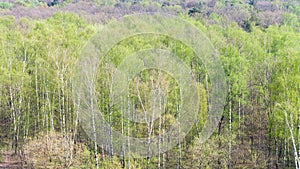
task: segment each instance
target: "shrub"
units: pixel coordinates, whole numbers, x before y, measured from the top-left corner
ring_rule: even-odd
[[[71,138],[71,135],[62,136],[62,134],[52,131],[47,134],[48,135],[41,136],[37,138],[29,140],[23,147],[24,157],[24,161],[35,168],[41,167],[42,168],[80,168],[83,166],[92,165],[93,161],[92,156],[86,145],[79,143],[74,144]]]
[[[12,9],[13,5],[12,3],[8,2],[0,2],[0,8],[3,9]]]

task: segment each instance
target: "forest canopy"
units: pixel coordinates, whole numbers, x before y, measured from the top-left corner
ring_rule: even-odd
[[[274,0],[270,1],[254,0],[202,0],[198,1],[188,0],[161,1],[133,0],[107,1],[103,0],[65,1],[20,0],[0,2],[0,167],[20,168],[300,168],[300,28],[300,2],[294,1]],[[119,156],[114,153],[111,144],[100,145],[83,130],[79,111],[80,99],[74,96],[74,76],[77,72],[75,68],[82,50],[93,35],[102,30],[105,25],[127,15],[146,12],[157,12],[176,16],[203,32],[218,53],[226,79],[226,102],[217,128],[206,142],[200,143],[200,133],[208,116],[212,83],[204,63],[196,57],[195,51],[185,44],[171,37],[145,34],[131,37],[120,42],[105,55],[104,59],[108,62],[118,64],[127,56],[134,52],[154,48],[168,50],[183,61],[191,69],[191,73],[197,82],[198,104],[197,121],[183,139],[170,150],[147,158],[137,158],[133,156]],[[123,111],[118,110],[111,104],[112,72],[108,64],[103,64],[97,69],[96,86],[94,90],[98,92],[98,107],[103,113],[103,117],[111,126],[106,136],[111,137],[111,130],[115,130],[125,135],[140,138],[145,138],[159,135],[170,129],[179,117],[180,93],[180,84],[169,73],[155,69],[144,70],[129,81],[129,101],[136,116],[142,116],[145,109],[157,106],[162,115],[156,120],[151,122],[139,123],[125,119],[122,115]],[[163,144],[168,141],[161,139],[158,144]]]

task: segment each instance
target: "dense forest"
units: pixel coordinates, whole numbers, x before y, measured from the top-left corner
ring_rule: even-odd
[[[174,0],[169,1],[155,0],[79,0],[5,0],[0,2],[0,168],[271,168],[300,168],[300,2],[296,0]],[[118,23],[118,19],[142,13],[157,13],[164,15],[175,16],[203,34],[217,53],[226,81],[226,97],[219,120],[209,138],[203,142],[201,132],[205,128],[212,102],[213,79],[205,61],[198,58],[195,50],[181,40],[161,34],[140,34],[123,39],[105,53],[95,53],[103,56],[101,64],[93,67],[94,62],[82,60],[83,52],[88,43],[96,39],[113,39],[124,32],[122,25],[115,25],[115,33],[94,37],[107,29],[106,25]],[[135,138],[144,139],[164,134],[168,129],[180,133],[182,127],[178,122],[187,110],[193,110],[196,117],[187,117],[186,122],[195,120],[188,132],[184,133],[184,138],[178,137],[174,145],[165,151],[160,147],[168,144],[168,138],[159,137],[157,154],[149,155],[153,150],[124,142],[117,144],[127,144],[127,150],[142,152],[143,156],[117,149],[114,145],[120,140],[113,135],[113,131]],[[149,65],[160,62],[162,67],[185,74],[185,66],[173,68],[174,63],[170,56],[175,56],[188,66],[195,81],[195,86],[188,85],[175,78],[173,74],[155,68],[139,67],[139,59],[148,61]],[[129,72],[138,66],[141,70],[132,76],[125,85],[128,89],[128,94],[123,98],[114,98],[111,91],[122,86],[114,81],[114,70],[110,65],[116,65]],[[78,65],[82,65],[97,72],[94,77],[81,77],[78,81]],[[158,48],[159,54],[166,54],[165,58],[152,59],[142,53],[138,56],[132,54]],[[92,111],[81,112],[83,107],[93,110],[94,105],[109,126],[94,124],[99,114]],[[194,97],[187,102],[180,103],[184,92],[195,96],[197,103],[192,105]],[[93,123],[91,131],[87,131],[84,118],[90,118]],[[87,86],[88,92],[79,92],[77,81]],[[88,98],[95,93],[95,100],[88,101],[82,100],[81,96],[86,94]],[[101,129],[106,127],[105,134],[97,136],[96,127]],[[175,30],[183,27],[176,22],[168,27]],[[133,112],[131,119],[125,118],[126,112]],[[154,120],[150,110],[160,114]],[[124,103],[118,105],[113,104],[114,99]],[[138,117],[146,116],[144,121],[136,121]],[[129,64],[124,60],[131,61],[137,64]],[[135,60],[130,57],[140,57],[145,56]],[[105,142],[100,145],[99,138]]]

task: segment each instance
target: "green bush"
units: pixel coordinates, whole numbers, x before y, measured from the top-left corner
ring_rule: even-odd
[[[12,9],[13,5],[12,3],[8,2],[0,2],[0,8],[3,9]]]

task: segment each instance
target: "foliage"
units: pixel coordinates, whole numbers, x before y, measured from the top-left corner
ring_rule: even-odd
[[[0,8],[3,9],[12,9],[13,8],[13,4],[9,2],[0,2]]]
[[[53,131],[49,131],[48,133],[41,134],[38,138],[30,139],[28,141],[23,147],[25,161],[30,165],[36,168],[42,167],[43,168],[77,168],[82,167],[83,163],[87,165],[92,163],[92,156],[89,150],[84,144],[80,143],[75,143],[71,141],[69,137],[73,137],[70,134],[66,135],[62,135],[59,133]]]
[[[266,1],[250,1],[246,4],[242,1],[211,1],[163,2],[134,1],[118,2],[118,6],[113,4],[93,7],[83,2],[68,6],[61,7],[61,12],[54,12],[58,7],[44,9],[53,12],[46,17],[42,17],[43,13],[37,12],[41,19],[32,19],[20,16],[17,10],[26,8],[13,7],[10,11],[4,10],[15,16],[0,17],[0,145],[12,147],[15,153],[24,156],[23,160],[37,167],[64,168],[153,168],[284,168],[298,166],[295,155],[299,155],[300,131],[299,127],[300,87],[300,51],[299,6],[296,2]],[[108,62],[118,65],[127,56],[137,51],[154,48],[167,49],[180,58],[185,64],[190,66],[197,82],[200,104],[197,123],[182,142],[169,151],[150,158],[137,159],[129,157],[119,157],[109,154],[109,148],[97,146],[81,129],[77,111],[78,101],[72,96],[74,67],[81,49],[94,32],[100,31],[102,26],[98,24],[90,24],[86,21],[103,22],[113,17],[125,15],[133,11],[148,11],[160,10],[174,13],[184,10],[180,17],[194,25],[207,35],[218,52],[226,75],[228,95],[223,115],[217,130],[206,143],[200,144],[198,138],[206,119],[210,101],[210,81],[204,65],[195,55],[192,49],[176,39],[160,35],[138,35],[120,42],[104,57]],[[152,69],[143,71],[130,81],[130,98],[138,113],[142,114],[142,103],[147,109],[153,104],[146,101],[154,98],[152,85],[165,94],[166,102],[159,102],[166,107],[162,113],[161,119],[154,122],[154,130],[150,135],[155,136],[168,129],[173,123],[178,115],[177,111],[179,90],[177,82],[167,73]],[[102,64],[97,75],[97,88],[100,93],[99,98],[100,102],[99,107],[105,114],[105,118],[115,130],[122,131],[126,135],[137,137],[149,137],[149,126],[132,122],[123,118],[121,111],[112,106],[109,94],[110,76],[113,72]],[[63,11],[81,11],[89,11],[80,16]],[[25,1],[32,6],[38,6],[40,1]],[[38,7],[27,10],[39,11]]]

